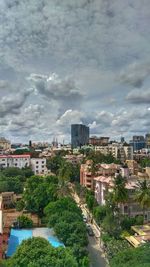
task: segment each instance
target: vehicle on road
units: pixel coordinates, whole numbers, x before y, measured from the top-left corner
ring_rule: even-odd
[[[90,224],[86,224],[86,228],[89,236],[94,236],[94,233],[92,228]]]
[[[87,222],[87,217],[83,214],[82,213],[83,219],[83,220],[86,224]]]

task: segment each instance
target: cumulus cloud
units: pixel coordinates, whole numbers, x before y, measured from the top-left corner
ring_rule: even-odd
[[[26,139],[28,136],[37,138],[49,139],[58,133],[62,137],[69,133],[70,122],[74,120],[90,125],[93,130],[98,134],[109,132],[115,135],[122,127],[126,132],[137,128],[132,126],[136,123],[136,113],[128,111],[130,103],[143,105],[149,103],[149,92],[143,90],[145,83],[149,89],[150,57],[150,18],[149,14],[150,6],[150,1],[132,0],[120,1],[92,0],[70,0],[66,1],[58,0],[29,0],[25,1],[13,0],[0,0],[0,107],[1,125],[0,132],[9,133]],[[34,97],[26,90],[31,86],[34,90]],[[146,123],[150,120],[146,114],[145,127],[140,118],[141,125],[146,129]],[[132,87],[141,88],[141,91],[130,91]],[[123,107],[127,110],[128,116],[124,114]],[[39,110],[39,106],[43,106],[44,110]],[[3,117],[8,122],[4,125]],[[24,111],[29,106],[29,112]],[[125,102],[125,96],[128,92],[128,94]]]
[[[0,101],[0,117],[2,117],[8,114],[13,114],[11,113],[18,114],[20,112],[19,110],[24,104],[27,98],[31,93],[33,90],[31,89],[29,89],[23,92],[20,92],[16,95],[12,94],[2,97]]]
[[[70,108],[74,108],[77,106],[79,107],[81,102],[83,99],[83,95],[82,93],[77,86],[74,80],[70,78],[66,77],[62,79],[58,77],[59,76],[54,73],[53,74],[49,76],[37,74],[31,74],[27,79],[33,83],[38,93],[39,94],[44,96],[49,101],[54,100],[59,102],[60,104],[60,109],[64,111],[65,110],[70,107]]]

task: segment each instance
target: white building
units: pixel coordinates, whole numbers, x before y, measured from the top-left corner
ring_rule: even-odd
[[[116,159],[120,159],[121,161],[132,160],[133,158],[133,147],[128,145],[129,144],[111,143],[113,144],[108,144],[108,146],[95,146],[95,151],[98,151],[105,155],[112,154]]]
[[[0,167],[4,168],[11,167],[16,167],[21,169],[22,168],[30,166],[30,155],[26,155],[22,154],[24,155],[0,155]]]
[[[46,159],[47,158],[31,158],[31,166],[32,170],[34,173],[35,174],[47,174]]]

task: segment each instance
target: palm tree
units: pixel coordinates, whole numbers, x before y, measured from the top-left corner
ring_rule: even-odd
[[[123,177],[119,174],[118,176],[114,178],[114,191],[113,189],[114,195],[114,201],[118,204],[126,203],[128,199],[128,192],[125,186],[126,186],[126,182],[127,182],[125,177]]]
[[[149,208],[150,206],[150,185],[149,183],[145,178],[144,181],[139,181],[138,184],[138,188],[137,192],[135,196],[135,199],[140,205],[143,210],[143,216],[145,220],[145,214],[146,208]]]

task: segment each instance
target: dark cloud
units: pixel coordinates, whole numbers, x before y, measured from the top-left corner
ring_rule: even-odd
[[[0,99],[0,117],[6,116],[8,114],[17,114],[21,111],[19,109],[23,106],[28,96],[31,94],[32,90],[33,89],[29,89],[23,92],[19,92],[16,96],[15,94],[5,96]]]
[[[122,71],[119,77],[119,81],[125,84],[130,85],[134,87],[141,88],[145,80],[149,75],[150,77],[150,63],[143,63],[139,64],[135,63],[133,64],[128,66],[128,68],[126,70]]]
[[[43,95],[48,101],[52,101],[53,100],[58,102],[59,104],[59,108],[62,112],[70,108],[74,109],[74,108],[78,107],[79,108],[81,103],[83,99],[83,95],[77,87],[75,82],[73,79],[65,77],[66,78],[60,79],[55,73],[50,76],[43,75],[31,74],[29,78],[27,79],[29,80],[34,84],[38,94]]]
[[[134,104],[150,104],[150,90],[140,89],[135,89],[128,93],[127,97],[126,95],[126,100],[131,103]]]

